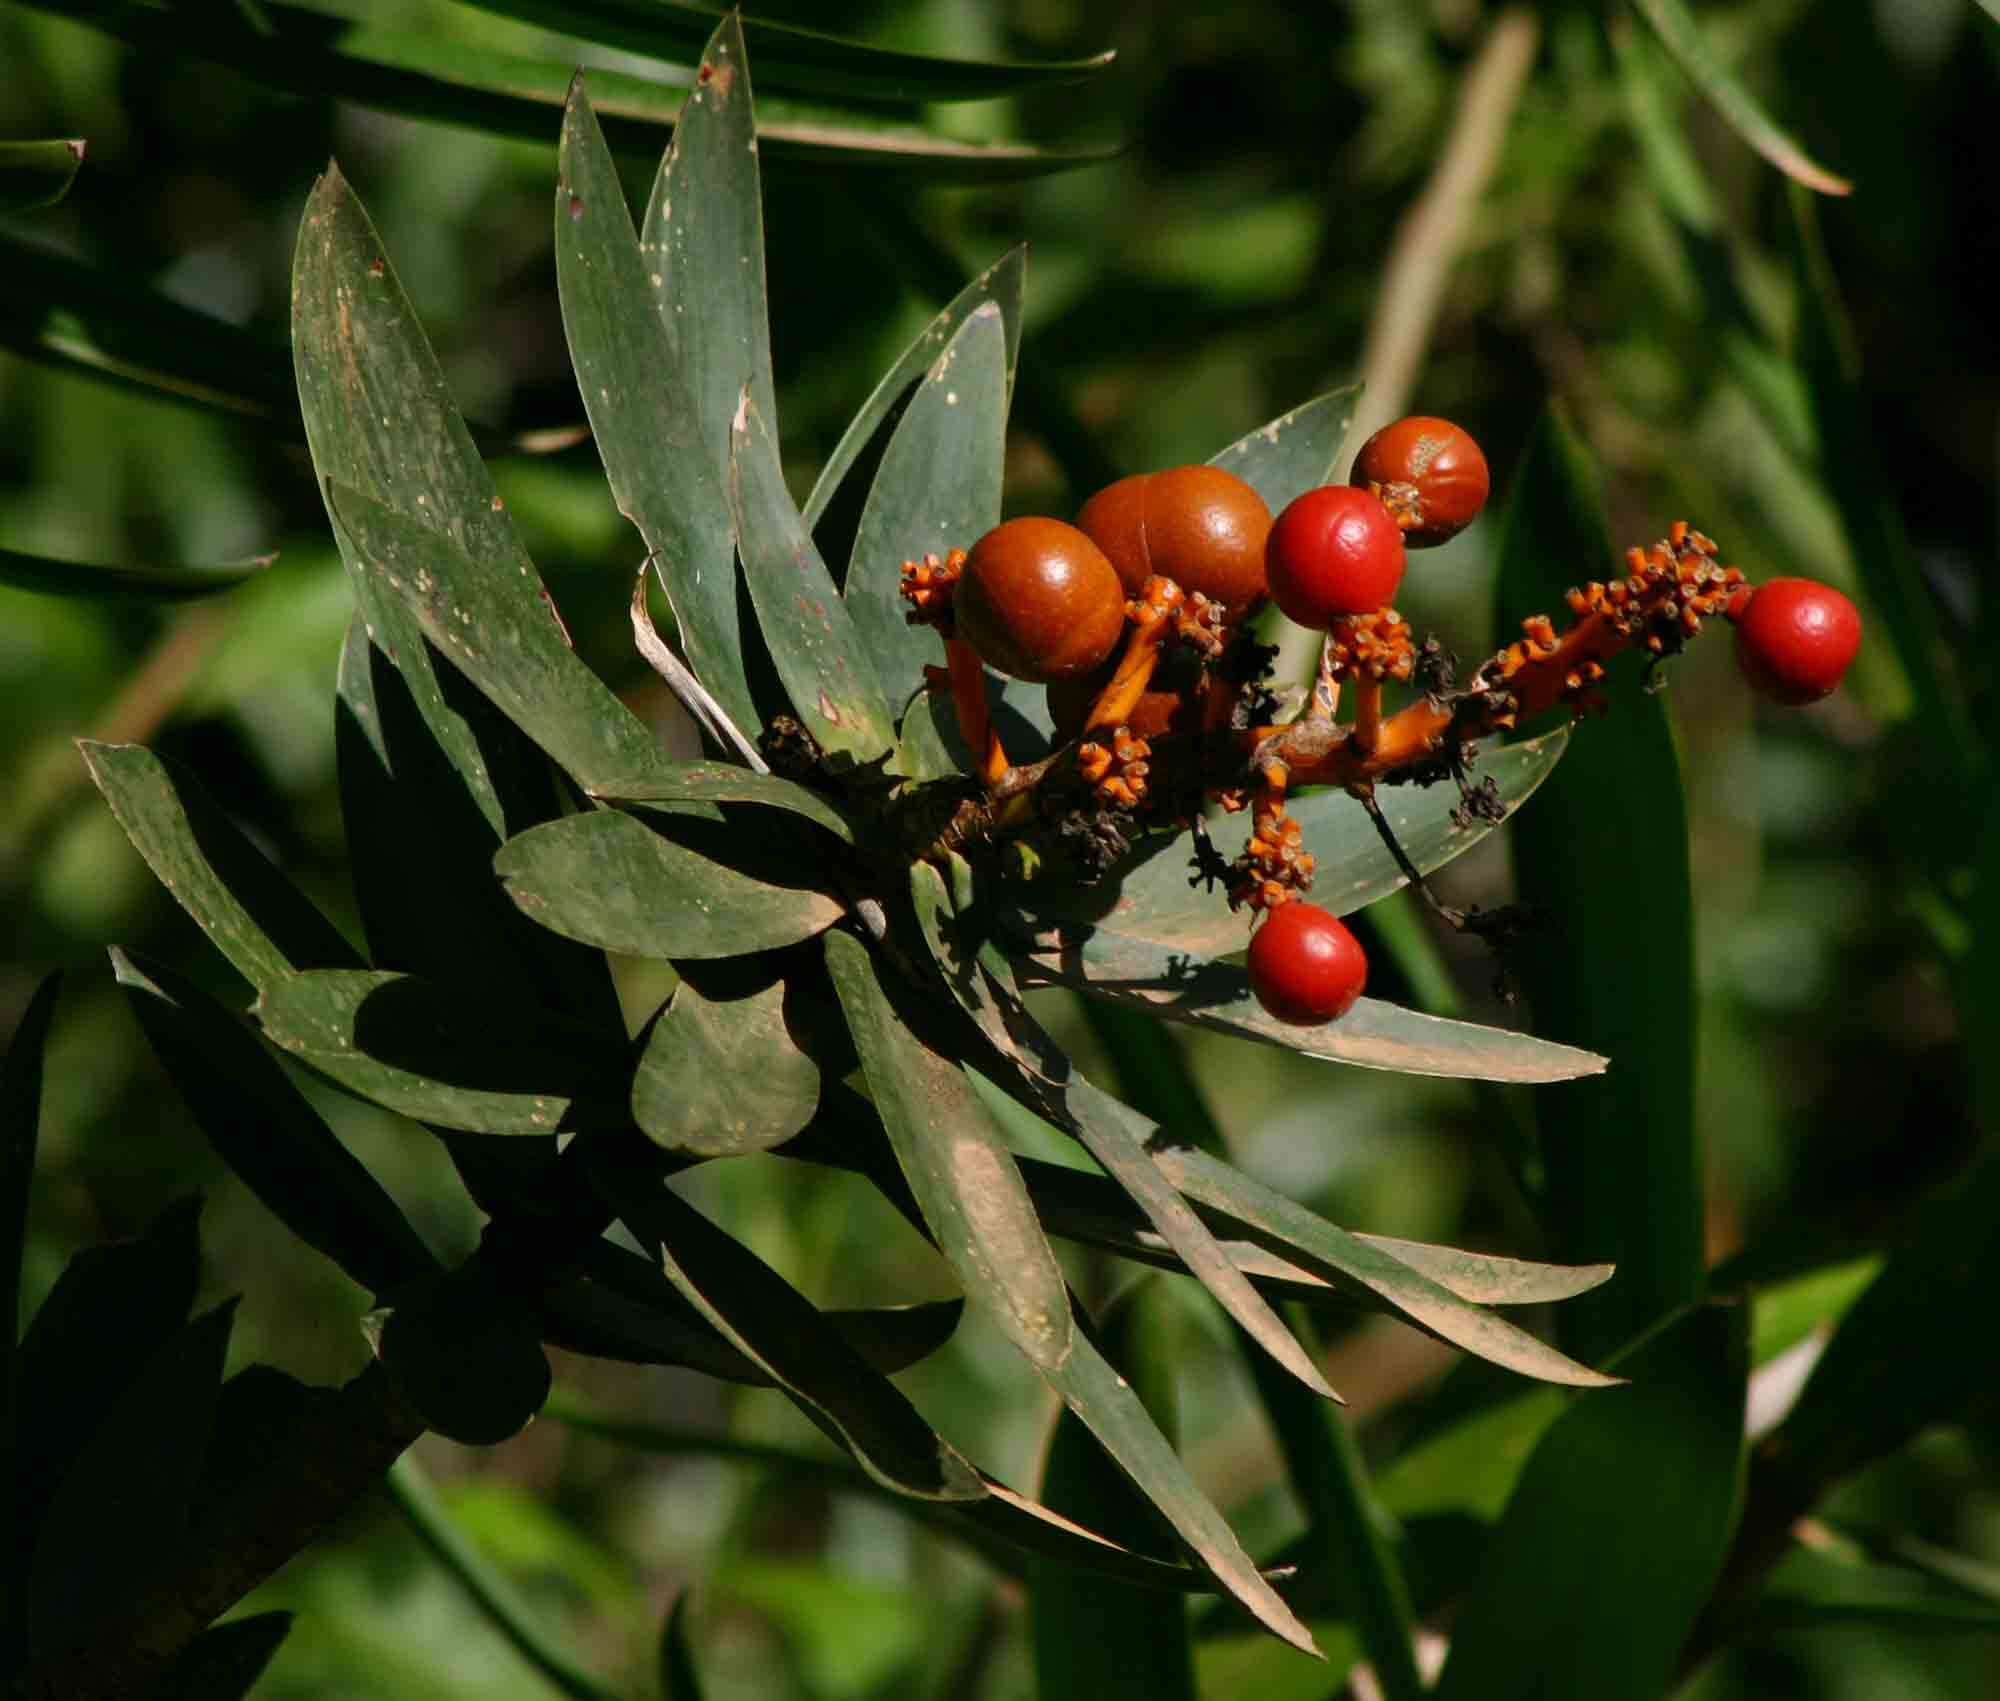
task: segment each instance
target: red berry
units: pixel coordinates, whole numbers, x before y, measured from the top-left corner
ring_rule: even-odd
[[[1375,433],[1364,445],[1354,464],[1353,479],[1379,497],[1403,530],[1407,547],[1420,548],[1441,544],[1468,526],[1482,510],[1490,492],[1490,474],[1484,454],[1470,435],[1451,421],[1414,415],[1394,422]]]
[[[1006,522],[983,535],[972,548],[953,594],[952,611],[957,632],[993,667],[1016,678],[1043,683],[1091,672],[1110,655],[1125,627],[1125,595],[1114,567],[1094,542],[1076,528],[1049,518],[1025,517]]]
[[[1273,525],[1265,556],[1271,594],[1287,617],[1308,628],[1324,629],[1339,617],[1369,613],[1391,602],[1406,567],[1403,534],[1379,498],[1356,486],[1332,485],[1309,491],[1287,506]]]
[[[1129,596],[1140,596],[1149,576],[1172,578],[1188,596],[1199,593],[1222,605],[1232,619],[1265,595],[1265,545],[1271,525],[1269,509],[1253,487],[1220,468],[1198,464],[1124,478],[1096,493],[1076,516],[1076,524],[1100,546],[1116,568]]]
[[[1736,656],[1741,670],[1755,691],[1784,706],[1802,706],[1826,697],[1836,688],[1857,653],[1862,633],[1860,617],[1853,603],[1837,589],[1807,578],[1785,577],[1767,581],[1733,603],[1729,612],[1736,625]]]
[[[1345,1016],[1364,990],[1367,967],[1365,954],[1351,931],[1337,918],[1321,907],[1295,899],[1270,910],[1253,936],[1248,950],[1248,969],[1252,991],[1265,1010],[1281,1022],[1314,1026]]]

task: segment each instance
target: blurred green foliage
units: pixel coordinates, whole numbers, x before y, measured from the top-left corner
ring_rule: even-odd
[[[54,323],[31,266],[0,266],[0,546],[59,560],[155,564],[280,559],[245,588],[189,604],[79,601],[0,586],[0,1027],[12,1028],[43,969],[130,942],[236,1003],[243,996],[89,791],[70,740],[141,738],[197,766],[217,798],[352,933],[333,777],[332,677],[350,604],[287,397],[288,260],[305,191],[331,154],[367,200],[468,414],[498,440],[578,422],[546,225],[558,124],[537,144],[268,89],[194,57],[135,52],[56,12],[0,2],[0,137],[85,136],[90,151],[65,200],[0,221],[0,239],[70,256],[245,333],[228,347],[262,416],[163,399],[20,350]],[[1754,712],[1717,640],[1677,664],[1667,702],[1686,784],[1696,941],[1693,1082],[1711,1261],[1762,1283],[1866,1256],[1983,1142],[1954,990],[1968,947],[1966,867],[1984,803],[1928,753],[1953,702],[1991,733],[2000,507],[2000,184],[1988,157],[2000,28],[1963,0],[1753,1],[1698,12],[1714,50],[1854,195],[1814,209],[1865,375],[1848,456],[1866,455],[1943,645],[1913,679],[1880,621],[1846,692],[1805,717]],[[1005,497],[1008,511],[1067,511],[1101,475],[1186,461],[1362,369],[1383,275],[1499,8],[1469,0],[1113,6],[1102,0],[847,0],[755,10],[897,47],[961,56],[1074,57],[1115,46],[1116,66],[1088,83],[917,115],[942,134],[1123,148],[1109,163],[999,187],[927,187],[767,162],[767,257],[785,459],[799,496],[875,377],[958,282],[1025,237],[1028,323]],[[1625,9],[1557,0],[1525,13],[1534,62],[1455,254],[1410,403],[1473,427],[1506,490],[1546,404],[1559,401],[1601,467],[1611,536],[1643,543],[1685,513],[1755,577],[1799,571],[1869,591],[1884,543],[1857,523],[1857,491],[1821,476],[1787,186],[1693,95]],[[1017,1697],[1031,1693],[1028,1627],[978,1563],[874,1502],[717,1458],[653,1459],[546,1420],[492,1454],[422,1446],[460,1527],[621,1694],[647,1693],[665,1603],[700,1577],[693,1639],[710,1698]],[[102,969],[72,975],[54,1050],[22,1301],[31,1310],[75,1246],[135,1232],[177,1192],[208,1190],[202,1304],[243,1292],[231,1353],[327,1381],[364,1360],[349,1283],[283,1236],[199,1140]],[[1349,1071],[1184,1031],[1174,1041],[1238,1163],[1333,1217],[1387,1233],[1544,1253],[1511,1106],[1462,1084]],[[376,1504],[256,1597],[301,1617],[257,1694],[507,1697],[548,1691]],[[698,1202],[824,1306],[884,1304],[935,1278],[917,1238],[852,1178],[749,1156],[705,1168]],[[655,700],[629,648],[623,601],[638,551],[589,444],[494,458],[495,476],[585,655],[643,711]],[[1702,1700],[1980,1697],[2000,1687],[2000,1642],[1855,1628],[1809,1638],[1778,1630],[1727,1650],[1696,1682]],[[1990,1402],[1850,1481],[1823,1515],[2000,1565],[2000,1433]],[[1261,1554],[1299,1528],[1225,1325],[1192,1302],[1179,1335],[1182,1438],[1194,1469]],[[1030,1481],[1049,1414],[1004,1344],[971,1326],[902,1385],[982,1466]],[[594,1401],[748,1442],[817,1443],[775,1394],[570,1360],[558,1368]],[[386,1116],[302,1083],[441,1254],[463,1254],[477,1230],[434,1147],[406,1143]],[[1418,1394],[1445,1369],[1429,1343],[1370,1322],[1333,1344],[1335,1374],[1380,1454],[1422,1437]],[[1468,656],[1486,645],[1497,525],[1421,558],[1403,608]],[[567,61],[572,43],[429,0],[390,8],[398,26]],[[1296,1675],[1244,1677],[1218,1635],[1198,1660],[1234,1693],[1325,1695]],[[1458,902],[1503,899],[1507,865],[1495,844],[1441,882]],[[1483,960],[1441,940],[1459,1002],[1494,1020]],[[1081,1019],[1053,1001],[1048,1013],[1086,1064],[1098,1057]],[[1072,1279],[1100,1300],[1107,1267],[1074,1258]],[[655,1003],[638,968],[620,986],[633,1013]]]

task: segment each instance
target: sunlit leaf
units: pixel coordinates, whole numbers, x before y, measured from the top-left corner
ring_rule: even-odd
[[[879,466],[860,519],[842,596],[893,709],[923,686],[925,664],[937,664],[941,650],[936,632],[904,618],[910,606],[899,592],[902,561],[970,546],[999,521],[1010,361],[1001,306],[989,301],[976,306],[914,389]]]
[[[591,793],[601,799],[643,803],[745,803],[786,810],[816,823],[849,843],[854,842],[854,828],[826,799],[802,784],[723,763],[661,763],[640,777],[597,783]]]
[[[724,1157],[765,1150],[794,1136],[812,1117],[820,1092],[820,1068],[794,1041],[784,1019],[784,983],[775,981],[743,996],[711,1000],[684,979],[649,1032],[632,1085],[631,1108],[639,1127],[660,1146],[699,1157]]]
[[[656,818],[649,824],[617,811],[600,809],[532,829],[504,844],[493,863],[513,901],[532,919],[570,938],[614,951],[672,959],[732,956],[797,942],[830,926],[844,911],[839,902],[813,886],[797,883],[805,874],[780,855],[769,858],[761,879],[737,866],[746,847],[725,827],[677,816]]]
[[[1306,491],[1337,480],[1337,458],[1346,438],[1361,392],[1359,385],[1350,385],[1314,398],[1249,433],[1210,458],[1210,463],[1238,476],[1255,488],[1274,515]]]

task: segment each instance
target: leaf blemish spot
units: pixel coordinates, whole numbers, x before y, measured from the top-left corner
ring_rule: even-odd
[[[568,213],[573,222],[580,220],[584,212],[584,203],[581,197],[572,192],[568,200]]]

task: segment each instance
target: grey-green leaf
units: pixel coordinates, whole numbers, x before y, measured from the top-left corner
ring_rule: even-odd
[[[170,601],[205,596],[237,587],[267,569],[277,557],[273,554],[231,564],[166,566],[118,564],[61,560],[0,548],[0,583],[31,591],[81,598],[115,598],[145,601]]]
[[[981,1308],[1045,1376],[1063,1363],[1075,1341],[1066,1287],[1010,1153],[959,1067],[926,1047],[908,1025],[909,991],[887,985],[865,944],[836,930],[826,935],[826,958],[876,1105],[902,1171],[941,1250],[959,1277],[969,1303]]]
[[[590,788],[592,795],[602,799],[641,803],[745,803],[785,810],[811,821],[853,844],[855,831],[834,806],[816,792],[796,782],[719,762],[661,762],[640,776],[600,782]]]
[[[1194,1149],[1170,1146],[1156,1154],[1167,1175],[1191,1199],[1240,1223],[1245,1233],[1338,1282],[1355,1282],[1379,1296],[1407,1321],[1464,1350],[1525,1375],[1570,1386],[1599,1387],[1614,1385],[1618,1379],[1587,1368],[1504,1320],[1472,1305],[1379,1247],[1357,1239],[1269,1187]]]
[[[619,811],[601,809],[531,829],[504,844],[493,862],[514,902],[532,919],[568,937],[615,951],[670,959],[726,957],[794,943],[829,927],[844,912],[839,901],[812,886],[760,878],[733,866],[731,836],[725,827],[676,816],[645,823]]]
[[[642,775],[665,759],[655,738],[574,652],[526,557],[491,552],[475,559],[439,529],[336,481],[327,494],[352,572],[374,582],[376,604],[401,603],[422,632],[500,710],[586,788],[612,777]]]
[[[593,1172],[607,1199],[660,1260],[668,1278],[710,1323],[850,1450],[869,1475],[896,1492],[934,1501],[983,1500],[987,1491],[977,1472],[929,1426],[887,1378],[870,1367],[826,1322],[822,1314],[743,1245],[721,1231],[640,1166],[629,1167],[608,1153]]]
[[[1337,459],[1346,438],[1361,391],[1358,385],[1349,385],[1316,397],[1249,433],[1210,458],[1210,463],[1242,478],[1258,492],[1274,515],[1306,491],[1337,480]]]
[[[83,744],[79,746],[83,759],[122,827],[163,884],[239,972],[254,985],[261,987],[297,969],[360,966],[357,951],[178,765],[138,745]]]
[[[970,546],[999,521],[1010,365],[1002,308],[989,300],[975,308],[918,384],[888,445],[861,515],[842,595],[892,705],[901,704],[923,685],[923,668],[939,660],[939,641],[933,628],[910,625],[899,584],[902,561]]]
[[[731,492],[743,569],[766,645],[798,717],[825,750],[864,761],[888,753],[896,743],[893,716],[868,650],[787,490],[769,425],[745,390],[731,430]]]
[[[816,529],[844,478],[885,423],[975,310],[989,302],[999,306],[1006,348],[1007,384],[1010,395],[1021,340],[1026,253],[1026,246],[1017,244],[952,298],[906,348],[850,422],[822,468],[802,513],[808,529]]]
[[[776,981],[743,997],[711,1001],[684,979],[650,1032],[632,1085],[631,1109],[640,1128],[662,1147],[708,1159],[765,1150],[792,1137],[809,1122],[820,1097],[820,1067],[795,1043],[784,1019],[784,983]]]
[[[1563,1081],[1602,1072],[1606,1058],[1524,1033],[1429,1015],[1378,1000],[1362,998],[1339,1020],[1314,1026],[1287,1024],[1270,1015],[1254,998],[1243,965],[1222,961],[1195,962],[1173,947],[1100,928],[1083,931],[1080,941],[1023,958],[1023,972],[1042,983],[1065,985],[1159,1017],[1249,1038],[1309,1056],[1401,1073],[1522,1083]]]
[[[1177,950],[1196,962],[1247,950],[1247,928],[1217,894],[1189,887],[1191,839],[1185,834],[1143,844],[1096,885],[1034,896],[1023,906],[1038,918],[1099,923],[1116,932]],[[1287,801],[1304,832],[1304,846],[1318,861],[1311,900],[1339,915],[1357,911],[1406,883],[1359,803],[1340,791],[1322,789]],[[1386,816],[1419,871],[1431,873],[1479,843],[1494,825],[1482,820],[1460,828],[1450,817],[1461,801],[1451,784],[1384,788],[1378,795]],[[1520,744],[1489,750],[1478,763],[1479,773],[1494,780],[1510,813],[1525,802],[1553,769],[1567,746],[1569,731],[1565,726]],[[1249,815],[1245,811],[1210,822],[1211,837],[1224,859],[1237,855],[1248,840]]]
[[[623,1089],[627,1065],[620,1046],[608,1045],[596,1031],[508,995],[391,972],[329,970],[289,976],[265,985],[255,1010],[268,1037],[283,1049],[364,1098],[427,1124],[477,1133],[547,1136],[561,1127],[624,1125]]]
[[[615,168],[579,75],[564,112],[554,223],[559,296],[577,380],[616,502],[641,533],[696,674],[741,730],[754,736],[760,724],[745,676],[738,623],[734,540],[725,480],[727,419],[705,421],[683,347],[701,335],[709,307],[696,276],[671,275],[655,232],[641,249]],[[686,231],[706,232],[695,216],[696,186],[687,185],[674,267],[699,265]],[[668,173],[686,175],[673,159],[699,145],[694,129],[679,133]],[[680,322],[692,312],[696,322],[683,337]]]

